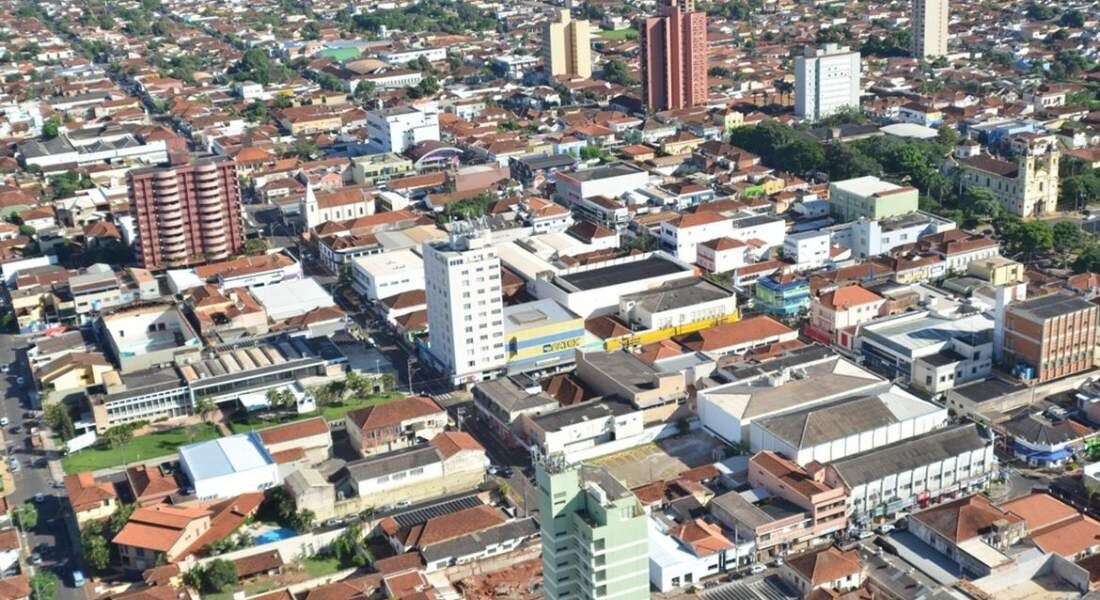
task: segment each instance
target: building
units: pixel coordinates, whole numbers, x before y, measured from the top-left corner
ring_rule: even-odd
[[[994,344],[994,318],[984,313],[951,313],[921,310],[909,312],[862,325],[857,335],[855,347],[864,357],[864,365],[890,378],[900,377],[928,393],[941,394],[958,385],[985,378],[992,372]]]
[[[764,313],[782,318],[796,317],[804,312],[810,307],[811,301],[810,288],[808,280],[795,275],[771,275],[760,278],[755,284],[754,289],[755,306]]]
[[[583,320],[551,299],[542,299],[509,306],[504,309],[504,331],[507,354],[507,370],[510,375],[529,373],[536,375],[559,371],[573,363],[576,350],[583,345],[586,334]]]
[[[741,567],[751,554],[752,541],[741,540],[736,544],[726,536],[721,527],[702,518],[688,519],[678,522],[664,516],[651,514],[649,518],[649,541],[650,581],[659,592],[675,592],[678,588],[697,585],[704,579]]]
[[[296,421],[263,429],[256,432],[267,451],[274,456],[287,451],[302,452],[307,460],[312,464],[318,464],[328,459],[331,453],[333,442],[328,422],[322,417],[316,417],[305,420]]]
[[[806,533],[807,539],[814,540],[832,536],[845,530],[847,522],[846,512],[847,496],[844,486],[829,485],[825,483],[825,470],[819,467],[809,471],[778,454],[767,450],[754,455],[749,459],[748,480],[753,489],[762,489],[774,497],[782,498],[803,510],[810,520]]]
[[[1060,150],[1054,135],[1021,134],[1017,137],[1021,142],[1013,145],[1017,157],[1015,162],[1006,161],[983,153],[961,159],[957,164],[961,171],[962,185],[967,188],[982,188],[990,190],[1008,212],[1025,217],[1050,215],[1056,212],[1060,186],[1059,171]]]
[[[823,267],[831,260],[831,236],[829,231],[808,231],[787,235],[784,240],[783,251],[783,258],[793,261],[797,270],[802,271],[811,270]]]
[[[181,469],[193,486],[195,496],[201,500],[224,499],[252,492],[258,492],[277,486],[281,483],[277,465],[258,434],[251,432],[183,446],[179,448]]]
[[[199,506],[179,506],[163,504],[158,506],[138,508],[112,541],[118,548],[122,566],[133,571],[142,572],[161,563],[174,563],[185,555],[187,550],[211,529],[211,511]]]
[[[964,574],[976,578],[988,576],[995,568],[1011,564],[1014,559],[1005,551],[1026,535],[1027,521],[1017,514],[1005,511],[994,505],[984,495],[974,494],[912,514],[909,520],[909,532],[918,539],[935,549],[960,567]]]
[[[952,220],[921,212],[912,212],[879,220],[861,217],[851,221],[825,228],[831,235],[832,245],[850,249],[854,258],[868,258],[886,254],[897,248],[914,244],[927,237],[956,230],[956,225]]]
[[[539,462],[536,471],[540,513],[544,594],[548,600],[583,596],[596,599],[647,600],[650,596],[647,519],[643,509],[635,496],[603,468],[586,465],[567,466],[560,461],[550,459]]]
[[[653,289],[620,296],[618,317],[635,330],[653,330],[671,328],[684,324],[712,320],[725,320],[737,314],[736,296],[728,290],[703,278],[692,278],[667,282]]]
[[[92,473],[88,472],[82,472],[64,476],[65,495],[71,507],[78,529],[82,529],[85,523],[92,521],[99,521],[109,518],[119,506],[119,499],[113,483],[109,481],[96,481]]]
[[[411,249],[398,249],[390,251],[356,257],[350,261],[352,285],[356,292],[367,300],[377,300],[397,295],[401,293],[426,289],[424,260]]]
[[[948,48],[949,0],[912,0],[912,29],[913,57],[919,59],[930,60],[947,55]]]
[[[649,179],[648,173],[635,165],[628,163],[616,163],[592,168],[569,172],[559,171],[556,175],[556,195],[563,203],[576,209],[587,199],[598,197],[616,198],[628,192],[645,187]]]
[[[551,78],[562,76],[570,78],[590,79],[592,62],[590,44],[590,23],[586,20],[573,20],[568,8],[559,10],[557,20],[546,23],[543,33],[543,63],[547,73]]]
[[[847,398],[826,404],[755,420],[750,425],[750,449],[757,452],[772,451],[789,458],[798,465],[806,466],[815,462],[823,464],[903,440],[920,436],[946,425],[948,417],[947,409],[916,397],[894,385],[888,391]]]
[[[666,0],[660,8],[660,16],[646,18],[640,22],[643,101],[648,112],[658,112],[705,105],[708,99],[707,34],[707,13],[694,11],[694,0]]]
[[[835,344],[844,348],[852,348],[858,326],[876,319],[886,302],[885,298],[857,284],[850,284],[822,294],[812,299],[810,313],[810,325],[812,334],[820,334],[823,342]]]
[[[857,178],[833,182],[829,184],[831,212],[839,221],[853,221],[862,217],[874,220],[903,215],[917,211],[919,191],[912,186],[899,186],[872,176],[866,176]]]
[[[756,420],[863,394],[877,393],[889,388],[888,383],[877,375],[841,357],[827,348],[815,345],[798,349],[759,363],[751,363],[725,369],[714,376],[730,383],[699,390],[697,400],[699,419],[706,429],[726,441],[741,444],[748,443],[751,435],[750,426]]]
[[[438,141],[440,137],[438,114],[433,105],[425,106],[401,106],[367,112],[367,127],[370,138],[370,144],[379,151],[390,153],[403,153],[409,148],[423,141],[430,140]]]
[[[150,304],[131,307],[101,316],[96,325],[101,337],[121,374],[126,374],[154,367],[173,364],[184,364],[198,359],[202,350],[202,341],[178,305],[168,304]]]
[[[793,589],[798,591],[802,598],[819,597],[835,597],[860,587],[863,583],[865,576],[859,550],[841,550],[833,545],[828,547],[789,557],[780,568],[779,577]],[[812,592],[823,589],[827,594],[816,595]]]
[[[426,286],[429,335],[428,359],[438,371],[449,376],[456,386],[491,378],[505,367],[507,359],[505,344],[500,260],[487,230],[457,228],[445,242],[427,242],[423,247],[424,273]]]
[[[1023,378],[1044,382],[1094,368],[1097,319],[1100,307],[1076,295],[1055,293],[1009,305],[1006,310],[1004,352],[1004,364]]]
[[[849,518],[859,525],[866,525],[870,519],[895,515],[902,511],[912,511],[914,506],[925,507],[944,498],[950,498],[984,489],[995,473],[997,464],[992,440],[983,436],[974,423],[930,431],[924,435],[835,460],[827,465],[826,484],[843,485],[849,493]]]
[[[861,86],[861,54],[835,44],[827,44],[822,48],[807,47],[803,55],[795,58],[795,113],[798,118],[813,121],[819,121],[841,110],[850,109],[859,110]]]
[[[347,463],[342,475],[348,488],[355,490],[358,496],[369,504],[360,503],[359,507],[378,507],[388,504],[396,504],[404,500],[414,501],[472,490],[485,481],[485,474],[490,462],[483,447],[468,433],[454,431],[439,433],[428,443],[373,455]]]
[[[630,403],[619,399],[610,399],[597,402],[583,402],[536,414],[532,416],[525,414],[518,417],[517,428],[522,439],[526,440],[533,454],[541,456],[560,456],[572,462],[606,454],[628,447],[631,439],[636,441],[635,445],[644,443],[643,435],[645,426],[642,410]]]
[[[345,426],[354,449],[362,456],[404,448],[433,438],[444,430],[449,422],[446,411],[430,398],[421,396],[412,396],[393,401],[348,412],[345,418]]]
[[[158,270],[226,258],[241,251],[244,244],[244,232],[241,214],[241,202],[235,162],[226,157],[199,160],[192,163],[135,170],[128,173],[130,213],[137,231],[135,250],[144,268]]]

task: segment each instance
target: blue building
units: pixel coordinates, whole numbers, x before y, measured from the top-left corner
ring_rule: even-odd
[[[768,314],[780,317],[790,317],[799,315],[808,310],[811,302],[810,286],[808,280],[792,275],[774,275],[760,278],[755,285],[754,295],[756,308]]]

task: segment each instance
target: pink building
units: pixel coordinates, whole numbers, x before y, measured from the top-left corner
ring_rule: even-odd
[[[705,105],[708,95],[706,13],[694,11],[693,0],[664,0],[668,3],[661,7],[660,16],[646,18],[640,23],[643,78],[643,98],[648,111],[655,112]]]
[[[789,550],[793,550],[812,540],[841,532],[847,525],[846,512],[847,494],[843,486],[831,487],[824,482],[824,468],[813,469],[814,463],[809,466],[810,472],[780,455],[770,451],[756,453],[749,461],[749,482],[755,488],[763,488],[773,496],[781,498],[802,509],[807,517],[801,528],[792,529]]]

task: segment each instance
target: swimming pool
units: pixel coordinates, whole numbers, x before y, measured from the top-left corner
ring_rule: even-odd
[[[255,539],[255,545],[259,545],[277,542],[298,535],[296,530],[289,528],[280,528],[271,530],[259,535]]]

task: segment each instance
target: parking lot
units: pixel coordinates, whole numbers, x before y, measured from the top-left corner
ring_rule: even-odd
[[[634,488],[656,480],[665,480],[673,478],[683,471],[702,465],[712,463],[725,457],[726,446],[703,431],[694,431],[687,434],[650,443],[617,453],[594,459],[588,462],[606,467],[611,473],[629,488]]]

